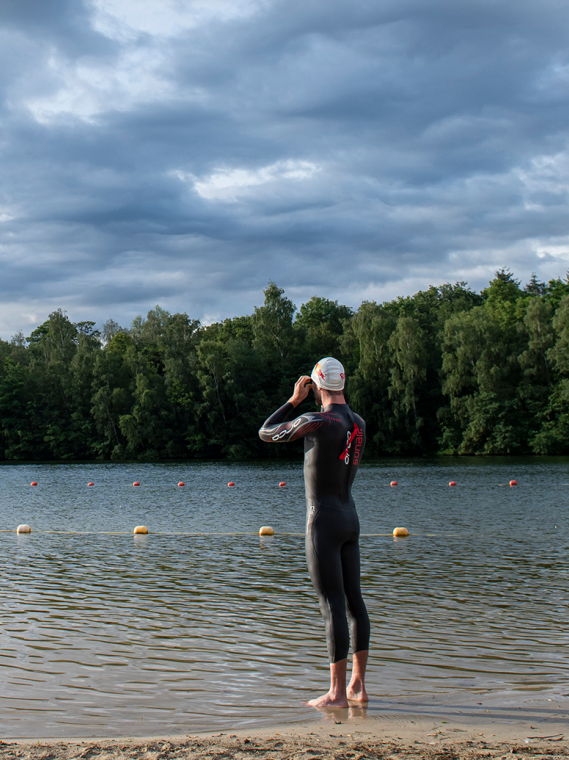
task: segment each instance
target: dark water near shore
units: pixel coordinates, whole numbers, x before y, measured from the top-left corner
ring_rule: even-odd
[[[310,718],[315,712],[301,703],[328,688],[323,628],[304,560],[304,501],[301,463],[276,462],[259,464],[196,463],[186,464],[5,465],[0,468],[0,626],[0,736],[109,736],[181,733],[273,724]],[[391,460],[362,466],[354,489],[361,521],[362,583],[372,622],[372,656],[369,673],[370,715],[390,710],[390,705],[475,704],[492,697],[512,705],[531,694],[557,701],[569,693],[569,459],[446,459],[429,461]],[[396,524],[408,527],[410,538],[394,540],[391,533]],[[19,523],[29,523],[34,531],[28,537],[14,534]],[[260,525],[273,525],[275,537],[259,538]],[[149,536],[132,536],[136,524],[148,525]]]

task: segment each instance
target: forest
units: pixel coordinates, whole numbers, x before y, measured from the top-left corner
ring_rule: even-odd
[[[367,421],[367,456],[569,454],[569,277],[540,282],[534,275],[524,288],[510,271],[502,269],[480,294],[463,282],[442,285],[385,303],[363,302],[356,310],[316,295],[298,308],[273,281],[264,291],[264,303],[251,314],[204,326],[184,313],[171,314],[158,306],[125,328],[110,319],[97,331],[94,321],[73,323],[60,308],[26,338],[21,331],[9,341],[0,340],[0,457],[4,460],[149,460],[211,458],[257,458],[300,455],[303,443],[281,446],[261,443],[256,432],[265,419],[287,400],[299,375],[309,374],[316,360],[331,354],[342,361],[347,371],[347,403]],[[307,399],[296,413],[315,406]]]

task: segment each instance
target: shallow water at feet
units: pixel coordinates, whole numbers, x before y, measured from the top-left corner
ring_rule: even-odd
[[[301,463],[275,462],[259,464],[194,463],[186,464],[3,465],[0,472],[0,634],[0,735],[4,737],[60,737],[150,735],[263,726],[312,718],[315,712],[301,703],[326,689],[328,672],[321,619],[304,560],[304,500]],[[569,593],[569,459],[446,459],[442,460],[387,460],[362,466],[354,488],[361,524],[362,584],[372,623],[369,715],[475,705],[495,697],[513,708],[529,695],[563,701],[569,691],[568,611]],[[391,534],[397,524],[409,528],[408,538],[394,540]],[[273,525],[275,537],[259,538],[260,525]],[[32,535],[15,535],[17,524],[30,523]],[[148,525],[149,536],[133,536],[136,524]]]

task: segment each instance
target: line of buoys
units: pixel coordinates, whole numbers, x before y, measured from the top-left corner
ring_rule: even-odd
[[[451,488],[457,485],[457,481],[452,480],[448,483]],[[508,482],[510,486],[517,486],[518,484],[516,480],[512,480]],[[394,480],[390,482],[390,486],[394,487],[398,485],[398,481]],[[288,484],[284,481],[279,482],[279,487],[284,487]],[[231,481],[227,483],[229,487],[236,486],[235,482]],[[180,487],[185,486],[185,482],[181,481],[176,484]],[[33,486],[38,486],[38,481],[32,481],[30,485]],[[139,481],[135,481],[132,485],[135,486],[139,486],[141,485]],[[95,486],[94,482],[88,482],[87,486]]]
[[[33,486],[38,486],[38,482],[36,481],[32,481],[30,485]],[[185,486],[185,482],[181,481],[176,484],[181,487],[181,486]],[[135,481],[132,486],[140,486],[140,482],[139,481]],[[88,481],[87,486],[91,487],[95,485],[94,482],[89,482]],[[286,484],[287,483],[283,482],[278,485],[282,486],[285,486]],[[229,485],[236,485],[233,483],[229,483]]]
[[[457,486],[457,482],[453,480],[451,480],[448,485],[451,487]],[[516,480],[511,480],[509,483],[510,486],[517,486],[518,484]],[[398,481],[391,481],[389,486],[393,487],[398,485]],[[569,484],[562,484],[565,485],[569,485]]]
[[[407,537],[409,534],[408,530],[404,527],[399,526],[401,527],[398,527],[394,528],[393,532],[393,536],[396,537]]]
[[[288,484],[284,481],[279,482],[279,487],[284,487]],[[141,486],[139,481],[136,481],[131,484],[135,487]],[[176,484],[180,487],[185,486],[185,482],[181,481]],[[232,480],[228,484],[229,487],[232,487],[236,485]],[[31,486],[36,486],[39,484],[35,481],[31,481]],[[88,482],[87,486],[91,487],[95,485],[94,482]],[[391,485],[398,485],[394,481]]]
[[[259,536],[273,536],[275,533],[273,526],[262,526],[259,531]],[[150,533],[146,525],[137,525],[133,530],[134,535],[147,535]],[[20,524],[16,530],[16,534],[30,534],[32,531],[30,525],[26,524]],[[211,535],[209,534],[182,534],[179,535]],[[118,532],[112,532],[116,535],[124,535],[124,533]],[[49,533],[57,533],[61,531],[46,531]],[[63,531],[63,533],[74,533],[74,531]],[[251,534],[235,534],[233,535],[249,535]],[[284,534],[287,535],[297,535],[295,534]],[[231,535],[229,534],[219,534],[222,535]],[[214,536],[218,534],[210,534]]]

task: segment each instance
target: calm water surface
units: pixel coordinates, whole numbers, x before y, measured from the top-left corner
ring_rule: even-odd
[[[304,501],[301,463],[255,464],[198,463],[188,464],[3,465],[0,474],[0,736],[122,736],[219,730],[303,720],[315,714],[301,702],[326,690],[328,670],[321,619],[304,560]],[[493,696],[509,706],[533,693],[559,702],[569,695],[568,603],[569,599],[569,459],[447,459],[433,461],[391,460],[362,466],[354,492],[362,526],[362,583],[372,623],[372,657],[369,674],[370,715],[404,709],[476,704]],[[391,533],[396,524],[408,527],[410,538],[394,540]],[[276,528],[274,538],[259,538],[257,529],[266,523]],[[136,524],[147,524],[151,534],[135,537],[131,532]],[[17,524],[30,523],[32,535],[15,535]],[[506,485],[513,477],[520,483],[515,489]]]

